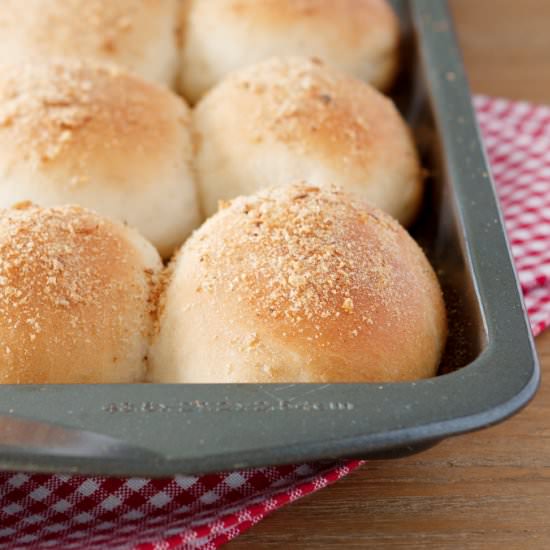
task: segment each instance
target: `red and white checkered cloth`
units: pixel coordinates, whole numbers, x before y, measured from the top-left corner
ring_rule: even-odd
[[[343,461],[338,463],[274,467],[246,470],[232,473],[201,476],[182,476],[160,480],[134,478],[126,479],[56,475],[0,474],[0,549],[92,549],[96,548],[153,550],[178,549],[214,549],[246,530],[275,509],[322,488],[346,475],[360,465],[361,461]],[[508,230],[533,330],[538,335],[550,322],[550,108],[477,96],[475,103],[505,215]]]
[[[533,332],[537,335],[550,324],[550,106],[534,106],[525,102],[515,102],[481,96],[476,96],[474,101],[506,222],[507,229]]]

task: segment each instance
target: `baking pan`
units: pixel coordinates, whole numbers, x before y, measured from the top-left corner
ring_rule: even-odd
[[[272,464],[351,457],[390,456],[418,451],[444,438],[480,428],[505,419],[527,403],[537,388],[540,372],[504,230],[470,102],[470,95],[445,1],[417,0],[395,3],[401,17],[405,34],[403,73],[393,96],[414,130],[429,177],[423,212],[412,232],[428,254],[440,278],[449,312],[450,337],[439,377],[413,383],[382,384],[172,385],[146,385],[0,386],[0,469],[116,475],[166,476],[178,473],[201,473]]]

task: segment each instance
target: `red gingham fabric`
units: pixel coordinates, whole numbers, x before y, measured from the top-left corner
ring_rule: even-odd
[[[125,479],[60,475],[0,474],[0,549],[126,549],[153,550],[184,549],[215,549],[255,524],[272,511],[330,484],[360,466],[361,461],[344,461],[330,464],[309,464],[244,470],[227,474],[184,476],[160,480],[133,478]],[[537,335],[550,323],[550,108],[476,96],[475,103],[501,201],[533,331]]]
[[[515,102],[481,96],[476,96],[474,102],[506,223],[508,234],[533,332],[536,336],[550,324],[550,106],[534,106],[525,102]]]
[[[251,469],[231,473],[196,476],[179,476],[161,480],[90,477],[60,475],[0,474],[0,549],[48,549],[81,550],[108,548],[112,550],[126,549],[153,550],[178,549],[214,549],[255,524],[273,510],[324,487],[344,476],[360,465],[360,461],[345,461],[335,464],[309,464]]]

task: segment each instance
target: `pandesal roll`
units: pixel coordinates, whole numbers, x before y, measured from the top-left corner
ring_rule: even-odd
[[[48,62],[3,66],[0,71],[0,207],[8,207],[17,201],[30,200],[42,206],[78,204],[134,226],[157,247],[163,256],[169,256],[200,221],[196,188],[192,165],[192,146],[189,109],[181,99],[167,89],[145,81],[116,66],[77,61],[57,60]]]
[[[420,248],[398,223],[381,211],[337,189],[323,189],[303,183],[280,186],[235,199],[209,220],[187,241],[171,264],[161,302],[159,328],[152,345],[150,378],[155,382],[212,383],[383,382],[411,380],[435,376],[446,338],[446,318],[444,302],[436,276]]]
[[[97,61],[114,63],[123,66],[147,79],[172,87],[175,83],[179,59],[178,37],[180,0],[2,0],[0,12],[0,63],[12,62],[43,61],[62,56],[78,59],[92,59]]]
[[[195,102],[208,90],[232,71],[274,56],[315,56],[340,69],[381,89],[387,89],[394,78],[398,64],[399,26],[398,20],[387,0],[185,0],[182,14],[183,42],[183,60],[181,66],[180,88],[189,101]]]
[[[158,278],[161,267],[161,261],[154,247],[134,230],[76,206],[43,209],[23,202],[14,208],[0,210],[0,383],[20,384],[73,383],[127,383],[143,381],[150,336],[152,330]]]
[[[317,60],[301,58],[275,58],[233,73],[206,95],[197,106],[193,114],[197,143],[196,169],[203,209],[208,216],[214,214],[219,199],[230,199],[242,194],[250,194],[262,188],[303,178],[321,186],[336,184],[379,207],[406,225],[413,220],[420,205],[423,183],[421,167],[409,129],[391,101],[365,83],[334,70]]]

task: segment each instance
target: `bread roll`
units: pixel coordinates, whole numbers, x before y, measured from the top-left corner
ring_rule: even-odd
[[[191,165],[192,150],[189,109],[181,99],[166,89],[136,77],[115,66],[83,62],[53,61],[45,64],[24,64],[20,66],[6,66],[0,69],[0,207],[8,207],[17,201],[30,200],[42,206],[54,206],[64,204],[79,204],[136,227],[157,247],[163,256],[169,256],[200,221],[195,183]]]
[[[170,268],[167,288],[162,301],[159,333],[154,340],[151,353],[151,377],[154,382],[210,383],[215,382],[262,383],[335,382],[384,382],[412,380],[435,376],[446,338],[446,316],[441,291],[433,270],[419,247],[399,224],[381,211],[340,191],[298,184],[278,187],[247,197],[239,197],[206,222],[184,245]]]
[[[15,208],[0,211],[0,383],[20,384],[73,383],[129,383],[143,380],[149,341],[152,329],[156,282],[161,266],[160,258],[154,248],[135,231],[79,207],[67,206],[45,210],[23,202]]]
[[[384,89],[391,85],[398,63],[399,26],[397,18],[385,0],[187,0],[183,14],[183,59],[181,69],[180,88],[189,101],[195,102],[209,89],[231,71],[276,56],[316,56],[348,73]]]
[[[34,60],[41,61],[60,56],[81,59],[91,59],[115,63],[125,67],[147,79],[169,86],[174,86],[178,69],[179,58],[178,33],[180,0],[2,0],[0,14],[0,63]]]
[[[197,174],[204,212],[209,216],[216,211],[217,201],[255,192],[260,188],[302,179],[321,185],[336,184],[358,194],[407,225],[412,221],[419,207],[422,191],[421,167],[408,129],[391,101],[366,84],[330,69],[318,61],[299,58],[273,59],[235,73],[222,82],[201,101],[194,112],[194,124],[198,139]]]

